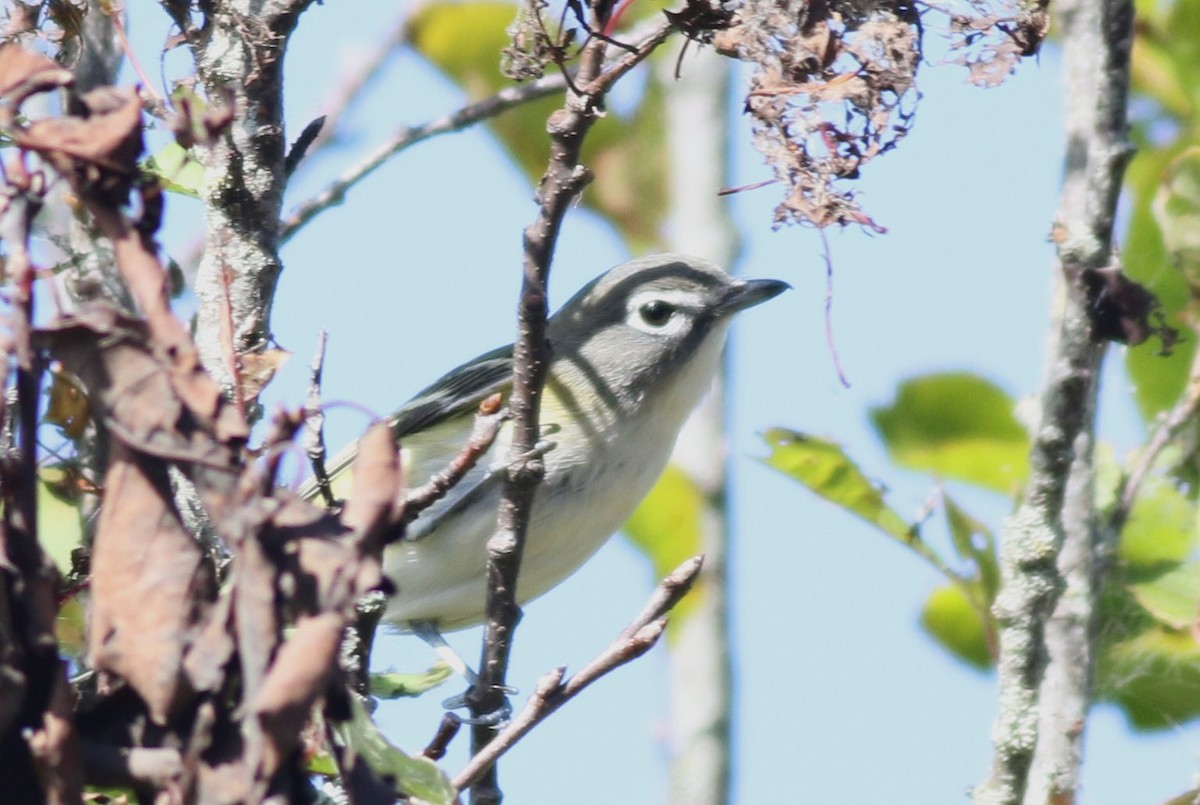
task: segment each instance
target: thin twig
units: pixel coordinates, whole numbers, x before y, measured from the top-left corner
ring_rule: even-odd
[[[518,87],[507,88],[483,100],[467,105],[444,117],[413,127],[400,127],[392,137],[314,196],[303,202],[281,222],[280,244],[286,243],[295,233],[323,211],[344,201],[347,192],[398,153],[413,145],[438,135],[459,131],[524,103],[561,91],[566,85],[562,75],[552,75]]]
[[[509,411],[500,408],[501,396],[498,392],[485,400],[479,407],[470,435],[460,451],[443,470],[436,473],[423,485],[411,490],[406,494],[399,519],[402,524],[411,523],[422,512],[442,498],[468,474],[492,446],[504,422],[510,418]]]
[[[564,682],[565,668],[561,667],[551,670],[538,681],[534,692],[516,717],[482,749],[474,754],[468,763],[452,780],[459,791],[475,783],[495,762],[538,724],[595,681],[645,653],[656,643],[666,626],[665,614],[690,590],[702,568],[703,558],[698,556],[685,561],[660,582],[642,610],[616,638],[577,673]]]
[[[324,436],[325,413],[321,403],[321,386],[323,374],[323,366],[328,336],[327,331],[323,328],[318,331],[317,347],[310,368],[310,379],[305,408],[306,412],[304,446],[322,499],[328,507],[333,507],[336,501],[332,491],[331,484],[325,464],[325,460],[327,453]]]
[[[1131,512],[1143,483],[1163,449],[1172,442],[1175,437],[1200,411],[1200,349],[1196,349],[1184,395],[1160,422],[1121,485],[1116,504],[1108,518],[1108,528],[1115,534],[1119,534]]]
[[[388,33],[370,53],[356,62],[339,81],[320,106],[324,113],[325,122],[309,149],[309,154],[313,156],[335,140],[342,120],[364,95],[366,90],[382,72],[390,56],[406,44],[409,38],[409,28],[408,21],[412,12],[412,6],[406,6],[395,19]]]
[[[151,101],[149,111],[156,117],[163,118],[167,113],[170,106],[156,88],[153,81],[142,66],[135,51],[129,41],[122,16],[124,8],[113,8],[108,14],[111,20],[113,31],[124,54],[141,82],[142,88]],[[97,6],[95,10],[103,13],[103,6]]]
[[[434,762],[443,758],[451,742],[461,728],[462,720],[455,713],[446,712],[435,734],[421,754]]]
[[[831,252],[826,228],[819,228],[823,246],[823,257],[826,269],[826,288],[824,310],[824,324],[826,341],[839,379],[844,388],[849,389],[851,385],[847,377],[841,362],[834,337],[832,319],[833,287],[833,270]]]
[[[667,39],[676,29],[675,24],[668,19],[661,22],[635,46],[623,46],[624,54],[607,68],[589,84],[581,89],[582,94],[599,97],[603,96],[615,82],[643,61],[650,53]]]

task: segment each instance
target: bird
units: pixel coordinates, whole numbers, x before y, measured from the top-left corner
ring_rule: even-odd
[[[619,529],[662,474],[684,421],[709,389],[718,369],[733,314],[773,298],[791,286],[776,279],[736,279],[708,260],[677,253],[663,253],[633,259],[604,272],[582,288],[546,322],[551,355],[540,410],[544,479],[536,489],[516,591],[519,606],[543,594],[571,575]],[[489,450],[463,480],[409,525],[404,538],[386,549],[383,568],[394,589],[383,620],[400,632],[411,632],[448,651],[441,634],[483,623],[487,596],[486,542],[493,533],[512,433],[512,421],[503,424]],[[443,469],[464,447],[481,402],[497,394],[505,406],[512,386],[513,346],[508,344],[456,367],[414,397],[387,420],[399,446],[407,485],[412,489]],[[345,498],[358,445],[351,444],[328,464],[334,495]],[[315,480],[300,489],[310,500],[319,494]]]

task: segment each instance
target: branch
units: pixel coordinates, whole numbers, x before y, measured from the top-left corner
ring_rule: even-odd
[[[1097,560],[1098,537],[1092,495],[1095,398],[1104,346],[1094,340],[1083,271],[1112,265],[1112,227],[1122,176],[1131,151],[1127,136],[1128,71],[1134,9],[1128,0],[1068,0],[1059,6],[1067,86],[1066,113],[1067,161],[1058,217],[1060,282],[1065,297],[1042,394],[1042,413],[1031,452],[1031,474],[1022,502],[1002,533],[1002,587],[994,606],[998,626],[1000,707],[993,729],[995,748],[990,776],[974,793],[975,803],[1045,802],[1072,799],[1076,788],[1086,714],[1092,695],[1094,616],[1104,568]]]
[[[318,343],[310,368],[310,379],[305,408],[305,429],[304,444],[322,500],[331,508],[336,504],[325,463],[327,453],[323,429],[325,417],[324,410],[321,405],[321,385],[323,373],[323,366],[328,334],[323,328],[318,331]]]
[[[390,56],[409,41],[409,28],[408,21],[412,12],[412,7],[405,7],[396,18],[388,32],[370,52],[343,75],[333,90],[327,94],[319,107],[324,110],[324,124],[307,151],[310,155],[318,153],[337,137],[339,126],[343,118],[361,99],[365,91],[381,73]]]
[[[491,447],[498,435],[501,427],[510,417],[509,412],[501,408],[501,395],[496,393],[483,401],[479,407],[469,437],[459,452],[445,468],[435,474],[424,484],[407,492],[398,519],[401,526],[410,523],[429,507],[440,500],[470,472]]]
[[[645,653],[656,643],[666,626],[665,614],[689,591],[699,575],[703,565],[703,556],[689,558],[662,580],[643,609],[611,643],[576,674],[562,683],[566,668],[561,667],[551,670],[539,680],[534,692],[516,717],[497,735],[473,756],[452,782],[458,790],[471,786],[504,754],[536,726],[598,679]]]
[[[163,0],[187,39],[199,76],[210,102],[227,97],[232,119],[228,128],[210,141],[197,145],[207,173],[201,195],[205,206],[205,244],[194,284],[199,304],[195,321],[196,343],[204,364],[228,394],[234,389],[236,371],[229,370],[220,332],[226,315],[237,325],[232,337],[235,363],[244,355],[264,351],[269,341],[271,312],[281,265],[278,253],[282,196],[286,181],[286,139],[283,115],[283,73],[286,49],[297,17],[312,0],[277,0],[256,4],[238,0],[217,0],[204,4],[204,26],[198,29],[185,19],[186,9],[178,0]],[[249,414],[257,419],[256,405]]]
[[[379,168],[392,157],[411,146],[438,135],[460,131],[479,122],[496,116],[516,106],[561,91],[566,85],[564,75],[557,74],[520,86],[507,88],[485,99],[468,105],[442,118],[413,127],[402,127],[388,140],[316,195],[301,203],[280,225],[280,244],[286,243],[299,230],[322,212],[343,202],[348,191]]]
[[[0,562],[5,569],[0,580],[0,669],[6,680],[0,708],[0,740],[12,778],[4,790],[18,800],[60,802],[78,801],[82,795],[78,740],[71,714],[73,700],[63,661],[59,658],[55,633],[57,573],[39,543],[37,508],[37,432],[42,362],[33,345],[35,267],[28,247],[34,219],[43,204],[46,188],[43,175],[26,171],[24,154],[19,154],[4,165],[0,201],[0,239],[6,246],[5,272],[10,289],[9,313],[5,320],[11,335],[0,341],[5,368],[11,356],[16,364],[16,456],[5,455],[0,463],[0,483],[6,498],[0,523]],[[3,410],[4,419],[14,412]]]
[[[1127,521],[1145,479],[1163,450],[1185,426],[1189,424],[1200,410],[1200,350],[1196,350],[1184,395],[1160,422],[1122,484],[1118,495],[1117,502],[1108,518],[1107,529],[1117,536]]]
[[[514,107],[556,93],[568,87],[568,76],[560,72],[517,86],[507,88],[485,99],[469,104],[442,118],[413,127],[401,127],[388,140],[316,195],[303,202],[281,222],[280,240],[281,246],[320,213],[343,202],[349,190],[374,172],[392,157],[411,146],[435,136],[459,131],[496,116]],[[619,59],[590,86],[581,90],[586,95],[602,96],[614,82],[643,60],[656,47],[663,42],[673,29],[671,23],[660,23],[640,40],[638,45]],[[327,116],[325,125],[309,152],[322,146],[336,125],[336,116],[343,112],[345,108],[337,108]],[[374,58],[380,59],[408,33],[400,24]],[[369,69],[348,84],[355,93],[374,75],[374,69]]]
[[[551,136],[549,165],[537,188],[538,218],[524,230],[523,282],[518,309],[518,334],[514,349],[513,392],[509,403],[514,416],[513,436],[509,449],[508,470],[499,507],[496,533],[488,541],[486,629],[478,684],[468,698],[475,718],[495,711],[501,706],[513,632],[520,614],[516,599],[519,569],[535,491],[546,470],[541,456],[534,451],[540,436],[540,400],[550,356],[546,339],[548,275],[563,216],[590,180],[591,174],[578,160],[586,133],[601,113],[605,93],[620,76],[625,74],[667,37],[673,26],[666,21],[632,53],[621,58],[606,72],[602,71],[606,44],[597,38],[583,48],[573,84],[578,90],[568,88],[563,108],[551,115],[546,126]],[[492,765],[472,784],[472,803],[499,802],[500,794]],[[476,724],[472,730],[472,753],[478,753],[489,743],[494,728]]]

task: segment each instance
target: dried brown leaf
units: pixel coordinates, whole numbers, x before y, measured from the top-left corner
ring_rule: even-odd
[[[87,117],[48,118],[35,121],[15,138],[18,145],[52,157],[59,154],[93,163],[114,170],[133,171],[142,148],[140,122],[141,104],[135,90],[105,87],[87,93],[82,99],[88,111]]]
[[[179,519],[173,506],[165,465],[151,458],[139,457],[119,441],[111,446],[111,459],[105,481],[104,504],[100,512],[92,554],[92,601],[89,630],[89,650],[94,666],[124,678],[146,703],[152,719],[161,725],[191,694],[180,673],[183,653],[211,582],[206,576],[198,547]]]
[[[291,353],[282,349],[269,349],[255,353],[246,353],[239,356],[241,375],[241,385],[244,401],[249,402],[255,399],[272,379],[276,373],[291,357]]]
[[[77,380],[65,373],[51,368],[53,379],[49,392],[49,401],[45,416],[48,422],[59,427],[68,438],[77,439],[82,436],[87,424],[89,410],[87,396]]]
[[[399,497],[401,484],[401,473],[398,448],[387,423],[374,424],[361,439],[359,445],[359,452],[353,467],[354,477],[354,491],[345,508],[342,519],[348,526],[362,534],[372,534],[393,518]]]
[[[253,711],[260,721],[267,742],[263,756],[264,772],[271,775],[299,743],[312,706],[325,689],[337,666],[337,659],[346,620],[339,614],[325,613],[300,620],[290,637],[279,650],[269,672],[252,705]]]
[[[184,663],[184,671],[192,688],[200,692],[213,692],[220,689],[225,680],[225,670],[234,654],[235,648],[231,630],[231,597],[224,593],[215,606],[208,610],[202,626],[197,629],[197,635],[188,648]]]
[[[1157,296],[1143,286],[1127,277],[1117,265],[1100,269],[1085,269],[1081,275],[1088,299],[1088,313],[1092,328],[1092,339],[1099,341],[1109,340],[1130,345],[1140,345],[1153,335],[1161,340],[1163,354],[1169,354],[1178,339],[1178,331],[1165,323],[1161,310],[1161,303]]]
[[[0,98],[15,112],[24,100],[31,95],[69,85],[73,80],[71,73],[48,58],[31,52],[15,44],[0,45]]]

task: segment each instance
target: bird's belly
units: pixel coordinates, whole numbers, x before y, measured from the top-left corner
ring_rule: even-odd
[[[592,447],[588,461],[577,461],[568,451],[547,453],[547,477],[535,494],[533,513],[527,536],[517,587],[517,600],[522,604],[541,595],[577,570],[628,518],[661,473],[671,450],[674,433],[628,434],[606,446],[603,461]],[[386,558],[386,572],[398,589],[389,605],[387,619],[401,628],[412,621],[428,621],[445,632],[481,623],[486,603],[486,542],[495,532],[500,483],[480,500],[447,518],[422,538],[392,547]]]

